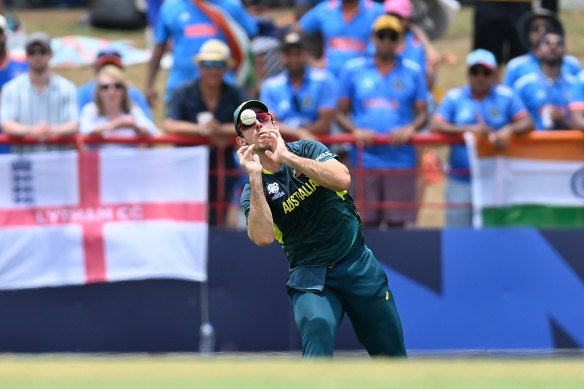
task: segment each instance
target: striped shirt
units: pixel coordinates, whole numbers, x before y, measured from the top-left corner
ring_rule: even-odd
[[[24,73],[5,84],[2,89],[1,101],[2,113],[1,123],[12,122],[17,122],[24,125],[35,125],[41,122],[46,122],[50,125],[58,125],[73,121],[78,121],[76,86],[70,81],[56,74],[52,74],[48,86],[40,93],[31,83],[28,73]],[[22,153],[64,149],[69,147],[62,145],[40,145],[33,145],[13,146],[13,151]]]

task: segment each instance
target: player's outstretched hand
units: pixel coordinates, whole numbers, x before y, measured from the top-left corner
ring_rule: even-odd
[[[260,142],[265,142],[265,144],[269,146],[265,151],[265,155],[269,158],[276,162],[280,163],[285,164],[286,160],[286,156],[289,152],[281,135],[278,131],[266,131],[265,135],[260,133]]]
[[[259,156],[254,151],[254,144],[240,147],[237,153],[240,165],[248,175],[257,174],[262,174],[262,166],[260,162]]]

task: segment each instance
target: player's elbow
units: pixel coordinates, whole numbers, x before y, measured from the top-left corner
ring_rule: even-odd
[[[250,231],[248,231],[248,235],[251,240],[257,245],[261,247],[267,246],[271,244],[274,240],[275,237],[273,233],[271,234],[261,234],[255,233],[255,234]]]

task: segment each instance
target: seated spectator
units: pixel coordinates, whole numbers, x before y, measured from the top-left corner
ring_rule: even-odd
[[[268,79],[262,84],[260,98],[265,104],[272,108],[271,112],[278,121],[280,128],[280,133],[285,137],[293,137],[297,139],[316,139],[315,135],[328,134],[335,114],[337,95],[337,83],[331,73],[325,69],[318,69],[308,66],[309,54],[305,49],[299,33],[291,32],[284,37],[281,47],[281,58],[286,70],[278,75]]]
[[[223,78],[233,62],[229,48],[224,42],[216,39],[206,41],[201,50],[194,58],[200,77],[186,82],[178,87],[174,92],[166,110],[166,116],[163,123],[163,131],[170,133],[203,136],[209,138],[211,144],[209,166],[212,170],[217,168],[218,146],[223,154],[223,161],[225,169],[235,169],[236,163],[233,157],[234,153],[231,144],[233,128],[233,111],[246,99],[243,91],[234,85],[226,83]],[[229,176],[225,179],[224,186],[223,199],[229,202],[236,177]],[[217,201],[217,179],[211,174],[209,184],[209,202]],[[218,215],[217,210],[213,209],[210,215],[209,221],[212,226],[217,223]]]
[[[518,33],[523,43],[529,50],[529,52],[513,59],[508,63],[503,84],[509,87],[513,88],[516,81],[523,76],[530,73],[538,70],[540,66],[539,61],[540,54],[537,51],[537,47],[541,38],[544,33],[552,31],[558,31],[564,36],[564,30],[561,22],[558,18],[555,13],[545,9],[535,9],[524,14],[518,23]],[[562,63],[562,71],[568,74],[577,75],[581,69],[580,61],[572,55],[564,55]]]
[[[571,117],[571,128],[578,130],[584,130],[584,69],[577,75],[575,84],[570,95],[570,101],[568,105]]]
[[[46,33],[36,32],[29,35],[26,42],[25,47],[29,71],[18,76],[5,84],[2,89],[1,99],[2,115],[1,121],[3,132],[15,136],[32,136],[43,141],[55,136],[66,136],[75,134],[78,130],[78,114],[76,102],[76,86],[70,81],[52,72],[49,63],[53,54],[50,42],[50,38]],[[36,144],[33,145],[12,146],[12,152],[34,152],[65,149],[70,148],[65,145]]]
[[[367,145],[363,152],[363,167],[367,169],[413,169],[417,167],[417,157],[415,147],[411,145],[405,145],[415,133],[423,127],[427,120],[427,89],[425,76],[419,65],[411,61],[402,59],[397,53],[402,26],[396,17],[389,15],[383,15],[376,20],[371,31],[371,39],[375,47],[375,52],[372,57],[363,57],[348,62],[344,68],[340,78],[337,122],[344,130],[353,134],[359,142]],[[364,177],[366,207],[362,211],[363,221],[366,226],[391,227],[407,227],[415,225],[417,210],[410,204],[417,201],[417,176],[413,174],[372,174]],[[372,145],[373,136],[389,134],[391,145]],[[379,209],[376,205],[380,202],[391,202],[410,203],[402,207]],[[356,163],[356,150],[352,149],[352,165]]]
[[[4,84],[20,74],[28,71],[28,65],[26,61],[11,59],[7,48],[7,34],[9,33],[7,19],[2,15],[0,15],[0,91]],[[6,153],[10,152],[10,145],[0,145],[0,154]],[[0,127],[0,134],[2,133],[2,129]]]
[[[535,123],[536,130],[570,129],[572,124],[568,104],[573,102],[570,95],[577,81],[575,77],[562,71],[562,65],[565,52],[565,41],[562,31],[545,32],[539,42],[537,48],[539,55],[539,66],[537,70],[523,76],[514,85],[514,89],[529,111],[531,116]]]
[[[93,66],[96,74],[106,65],[112,65],[117,67],[121,70],[124,70],[121,54],[116,49],[104,49],[99,51]],[[86,104],[94,101],[96,85],[96,81],[93,80],[79,87],[77,91],[78,101],[78,109],[80,113]],[[150,108],[145,97],[139,89],[129,86],[128,93],[131,101],[139,106],[148,118],[152,119]]]
[[[510,88],[496,84],[497,63],[493,54],[483,49],[477,49],[467,56],[468,85],[453,89],[448,92],[435,112],[431,127],[432,131],[450,135],[461,134],[469,132],[488,137],[500,149],[505,149],[512,134],[525,133],[533,129],[533,122],[523,104]],[[469,172],[469,161],[465,145],[450,145],[449,179],[446,190],[446,201],[449,205],[446,209],[446,225],[459,227],[472,226],[471,190]]]
[[[141,108],[130,100],[127,83],[123,70],[112,64],[101,67],[96,77],[96,85],[94,93],[94,101],[85,105],[81,111],[80,118],[80,132],[84,134],[99,135],[106,138],[112,135],[121,136],[151,135],[157,132],[155,125],[145,114]],[[98,147],[105,148],[119,147],[122,145],[106,144]]]

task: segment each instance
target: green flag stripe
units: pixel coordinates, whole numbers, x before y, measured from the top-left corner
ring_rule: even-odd
[[[510,207],[483,208],[483,226],[528,226],[552,228],[563,227],[581,228],[584,227],[584,207],[566,207],[554,206],[532,205],[518,205]]]

